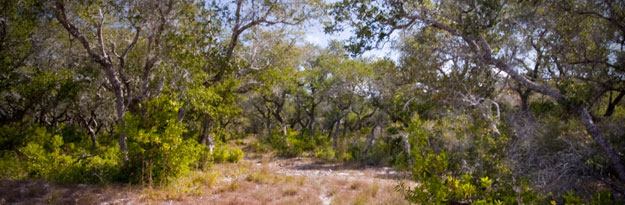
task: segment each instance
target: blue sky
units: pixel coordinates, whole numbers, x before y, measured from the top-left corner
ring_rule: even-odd
[[[335,40],[342,41],[349,39],[353,34],[349,28],[339,33],[333,34],[325,34],[323,30],[323,25],[318,21],[314,21],[310,22],[312,25],[305,29],[305,33],[304,40],[308,42],[316,45],[325,48],[331,40]],[[397,62],[399,58],[399,52],[395,51],[392,47],[391,42],[387,42],[380,48],[365,52],[363,55],[365,57],[377,58],[381,58],[388,57]],[[395,32],[391,37],[394,38],[398,38]]]

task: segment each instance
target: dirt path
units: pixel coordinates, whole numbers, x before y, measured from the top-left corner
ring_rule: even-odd
[[[399,173],[389,168],[359,167],[342,164],[322,163],[309,158],[293,158],[289,159],[247,159],[241,162],[250,168],[246,174],[226,177],[222,182],[240,185],[237,189],[230,192],[215,193],[206,200],[216,204],[226,203],[235,204],[407,204],[395,190],[401,179],[407,177],[406,173]],[[402,180],[408,184],[414,184],[406,180]]]
[[[366,198],[374,201],[377,194],[372,192],[378,192],[381,186],[386,192],[398,185],[399,181],[410,176],[406,173],[399,173],[388,167],[358,167],[341,164],[330,164],[312,161],[309,159],[295,158],[297,159],[282,160],[274,161],[271,165],[278,167],[277,173],[289,176],[303,176],[314,183],[318,183],[320,190],[319,197],[321,204],[328,205],[334,203],[346,202],[351,197],[342,195],[337,195],[336,192],[343,192],[348,195],[355,190],[361,188],[370,189],[365,191],[371,192],[372,198]],[[404,180],[405,184],[411,182]],[[392,197],[397,195],[393,192]]]

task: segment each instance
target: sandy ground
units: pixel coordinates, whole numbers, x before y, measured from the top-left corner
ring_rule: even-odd
[[[323,163],[310,158],[293,158],[255,157],[245,159],[238,163],[217,164],[207,171],[194,173],[167,187],[145,188],[135,185],[86,185],[82,184],[70,185],[53,184],[42,181],[16,181],[6,180],[0,181],[0,204],[189,204],[408,204],[394,188],[401,182],[414,187],[413,181],[405,180],[408,173],[401,173],[387,167],[362,167],[355,165],[332,163]]]
[[[257,184],[247,190],[242,194],[238,192],[232,192],[218,193],[205,198],[212,204],[216,204],[236,202],[255,204],[405,204],[404,198],[395,191],[395,187],[402,181],[410,185],[415,184],[407,180],[402,180],[407,177],[407,173],[399,173],[387,167],[363,167],[341,164],[323,163],[307,158],[293,158],[289,159],[274,159],[270,160],[262,159],[246,159],[246,163],[251,163],[255,170],[267,170],[272,175],[294,178],[295,185],[278,183],[273,186],[269,184]],[[290,187],[296,190],[292,197],[284,193],[284,187]],[[248,197],[258,200],[254,201],[238,200]],[[241,179],[236,178],[226,178],[227,181]],[[278,194],[283,191],[283,195]]]

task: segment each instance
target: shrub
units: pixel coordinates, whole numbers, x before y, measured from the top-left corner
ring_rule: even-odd
[[[7,124],[0,127],[0,150],[14,150],[25,145],[26,144],[27,132],[32,131],[31,128],[21,124],[22,123],[10,123],[12,124]]]
[[[166,94],[149,101],[145,104],[145,110],[143,114],[137,115],[128,113],[124,118],[126,122],[126,126],[120,128],[128,137],[128,151],[129,163],[121,176],[132,182],[156,182],[157,184],[164,183],[189,171],[191,166],[199,157],[201,151],[201,147],[195,140],[189,139],[183,139],[183,134],[186,131],[185,126],[177,117],[178,110],[182,104],[170,99]]]
[[[27,172],[25,168],[25,164],[16,152],[8,151],[0,153],[0,179],[21,179],[27,177]]]
[[[433,128],[433,132],[424,129],[422,124],[417,115],[408,130],[412,150],[410,156],[414,164],[412,169],[413,179],[421,183],[421,185],[413,188],[409,188],[402,185],[398,186],[398,190],[410,201],[414,202],[439,204],[444,203],[460,203],[473,202],[477,204],[497,204],[534,203],[546,202],[544,198],[537,195],[533,190],[529,189],[525,180],[512,180],[512,175],[502,157],[498,157],[496,153],[501,153],[507,141],[507,137],[503,135],[496,138],[488,135],[488,129],[479,122],[473,122],[462,116],[456,116],[462,119],[443,119]],[[446,130],[454,130],[456,133],[447,133],[436,140],[435,135]]]
[[[317,148],[317,149],[315,152],[315,156],[320,159],[330,161],[336,159],[336,154],[334,150],[331,146],[322,146],[324,147]]]
[[[45,127],[31,126],[24,129],[21,134],[24,141],[25,145],[17,149],[17,152],[5,152],[0,160],[0,162],[3,166],[0,170],[2,177],[17,179],[27,176],[33,178],[45,179],[58,182],[77,183],[99,183],[108,181],[116,175],[119,167],[118,164],[119,160],[117,148],[101,148],[97,150],[93,150],[88,144],[80,141],[72,142],[66,142],[62,136],[49,131]]]
[[[224,144],[224,145],[217,145],[213,151],[212,158],[214,163],[230,162],[232,163],[237,162],[243,158],[244,157],[244,153],[241,149]]]
[[[232,148],[229,150],[229,154],[225,161],[227,161],[232,163],[237,162],[243,158],[244,157],[244,153],[241,149],[234,147],[236,148]]]
[[[305,142],[299,139],[298,140],[299,132],[291,129],[287,129],[287,135],[285,136],[281,134],[275,134],[265,140],[270,146],[270,147],[277,151],[279,155],[283,156],[292,157],[302,154],[305,147]]]
[[[288,128],[286,136],[280,133],[277,133],[265,139],[264,143],[267,143],[270,147],[278,152],[278,155],[289,157],[293,157],[298,156],[306,152],[314,152],[315,155],[319,154],[327,157],[334,158],[334,156],[330,157],[330,155],[334,155],[336,154],[330,153],[328,149],[331,149],[332,140],[318,132],[315,132],[313,136],[311,136],[306,132],[301,133]],[[335,152],[333,149],[331,152]]]

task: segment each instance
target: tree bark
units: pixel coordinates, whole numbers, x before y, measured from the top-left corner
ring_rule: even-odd
[[[120,81],[114,73],[113,66],[109,64],[109,65],[105,67],[105,71],[107,75],[110,84],[111,84],[115,94],[116,102],[117,120],[119,125],[125,128],[125,122],[123,118],[125,114],[126,106],[124,102],[124,96]],[[127,136],[122,129],[119,134],[119,145],[123,160],[126,162],[128,161]]]
[[[622,100],[625,95],[625,92],[619,92],[619,94],[613,101],[610,99],[608,106],[604,115],[606,117],[607,117],[611,116],[614,112],[616,105]],[[610,98],[612,94],[610,92]]]
[[[211,154],[213,153],[214,145],[210,128],[212,125],[212,118],[207,114],[203,114],[201,118],[202,118],[201,130],[200,137],[200,144],[206,145],[209,149],[209,153]]]
[[[612,146],[606,138],[600,131],[594,122],[590,114],[586,108],[579,106],[577,109],[581,120],[588,132],[592,137],[600,146],[606,153],[608,158],[613,166],[614,170],[616,173],[617,177],[621,179],[621,181],[625,181],[625,167],[620,159],[620,158]]]
[[[363,150],[362,156],[363,162],[365,162],[366,164],[367,159],[367,155],[373,144],[375,136],[375,131],[378,127],[377,123],[373,125],[370,132],[367,136],[366,146],[364,152]]]
[[[411,145],[410,145],[408,133],[400,132],[402,133],[399,133],[402,140],[403,146],[404,151],[408,157],[409,161],[408,162],[411,168],[414,163],[414,160],[412,156],[411,158]]]
[[[333,149],[336,151],[337,150],[338,142],[338,134],[340,131],[340,126],[343,120],[344,119],[340,118],[335,122],[335,124],[334,126],[336,127],[334,132],[332,134],[333,145]]]
[[[265,119],[265,126],[267,133],[266,137],[271,138],[273,134],[271,127],[271,119],[267,119],[266,121]]]

